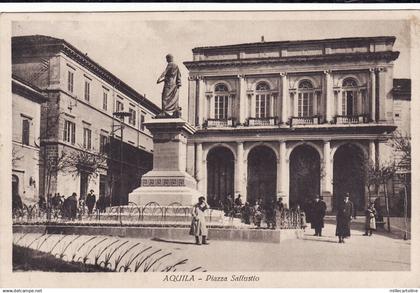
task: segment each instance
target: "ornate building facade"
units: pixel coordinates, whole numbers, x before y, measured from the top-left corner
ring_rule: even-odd
[[[193,61],[183,62],[189,71],[188,120],[199,129],[189,141],[187,171],[197,179],[199,191],[206,194],[211,205],[218,205],[229,194],[238,193],[249,202],[259,198],[282,197],[287,206],[302,205],[316,194],[322,194],[329,210],[333,210],[336,202],[345,192],[349,192],[358,209],[364,209],[369,196],[365,191],[363,175],[360,166],[364,162],[381,160],[387,151],[386,138],[396,128],[393,118],[393,61],[398,58],[399,52],[392,51],[395,37],[365,37],[299,41],[263,42],[222,46],[193,48]]]

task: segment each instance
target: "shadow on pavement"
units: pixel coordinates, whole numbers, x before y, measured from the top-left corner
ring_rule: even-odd
[[[169,240],[158,238],[153,238],[150,240],[154,241],[168,243],[178,244],[191,245],[195,245],[195,243],[193,242],[181,241],[173,240]]]
[[[303,239],[303,240],[308,241],[323,242],[332,243],[336,243],[339,241],[337,240],[333,240],[329,237],[322,236],[324,237],[309,236],[305,235]]]

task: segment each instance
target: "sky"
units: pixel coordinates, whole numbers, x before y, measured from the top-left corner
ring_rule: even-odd
[[[271,16],[264,20],[264,16],[253,19],[249,13],[246,19],[225,20],[221,11],[217,19],[182,18],[166,19],[153,20],[133,17],[127,18],[110,16],[106,21],[89,18],[88,13],[86,17],[75,19],[63,17],[57,20],[31,21],[15,21],[12,25],[12,36],[40,34],[64,39],[76,47],[139,92],[146,95],[148,99],[159,105],[162,88],[162,84],[156,84],[157,79],[166,66],[165,55],[171,53],[180,67],[182,76],[182,85],[180,93],[181,106],[186,107],[188,80],[188,72],[182,62],[192,60],[192,48],[202,46],[211,46],[255,42],[259,42],[262,35],[266,41],[274,41],[374,36],[396,36],[394,51],[400,51],[400,56],[395,63],[394,70],[394,78],[410,78],[410,50],[409,23],[404,20],[298,20],[284,20],[280,17],[276,18]]]

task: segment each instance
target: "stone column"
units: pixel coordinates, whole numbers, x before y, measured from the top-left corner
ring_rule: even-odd
[[[244,124],[247,117],[246,116],[246,106],[247,102],[246,87],[245,77],[242,75],[238,75],[239,83],[239,107],[238,111],[239,115],[238,116],[239,122],[240,124]]]
[[[325,72],[324,70],[325,78],[325,91],[326,95],[325,106],[326,104],[325,110],[326,112],[325,117],[327,122],[332,122],[332,110],[334,106],[333,84],[332,74],[331,70],[326,70]]]
[[[256,98],[254,93],[249,94],[251,95],[251,106],[250,104],[251,110],[250,108],[251,117],[255,118],[256,116]]]
[[[281,77],[281,85],[282,89],[281,94],[281,113],[280,117],[281,121],[281,124],[285,124],[288,120],[288,107],[289,91],[288,85],[287,74],[285,73],[280,73]]]
[[[275,104],[274,106],[275,102],[275,96],[274,94],[270,94],[270,103],[269,107],[270,105],[269,112],[269,117],[274,117],[275,115],[274,111],[275,107],[274,108]]]
[[[375,140],[370,140],[369,143],[369,159],[372,163],[372,164],[376,165],[376,155]]]
[[[376,122],[376,79],[375,68],[370,68],[370,86],[371,84],[370,93],[370,99],[371,103],[370,110],[370,119],[375,122]]]
[[[204,181],[204,172],[203,164],[204,166],[205,162],[203,159],[203,154],[202,143],[197,143],[196,146],[196,172],[197,188],[202,194],[206,194],[205,190]]]
[[[235,169],[235,193],[239,193],[241,194],[243,198],[245,198],[244,187],[244,149],[243,142],[239,141],[237,144],[236,160]]]
[[[330,210],[332,209],[332,193],[333,189],[332,182],[332,171],[331,152],[330,141],[326,140],[328,141],[324,141],[323,152],[323,169],[324,167],[323,173],[324,175],[322,179],[322,194],[327,205],[327,209]]]
[[[289,179],[289,171],[287,167],[286,152],[286,142],[282,140],[283,141],[279,141],[279,147],[278,151],[279,155],[277,167],[277,198],[281,197],[283,198],[283,202],[287,204],[289,207],[289,198],[288,193],[289,193],[287,188]]]
[[[204,79],[203,77],[199,77],[197,81],[198,83],[198,126],[201,127],[204,121],[205,113],[205,106],[206,102],[205,91],[205,84]]]
[[[379,110],[378,117],[379,121],[386,121],[387,119],[386,113],[387,109],[387,93],[392,90],[392,83],[388,89],[387,78],[387,68],[381,67],[379,68],[378,69],[378,78],[377,82],[379,83],[378,92],[378,96]],[[392,108],[388,110],[392,110]]]
[[[188,79],[188,122],[193,125],[197,124],[196,123],[196,93],[197,95],[196,90],[197,86],[196,81],[196,77],[194,76],[189,76]]]

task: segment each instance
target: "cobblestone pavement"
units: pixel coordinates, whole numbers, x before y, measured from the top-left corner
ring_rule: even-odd
[[[220,241],[213,241],[207,246],[196,246],[189,242],[163,239],[159,240],[146,240],[164,248],[176,250],[180,253],[185,253],[192,262],[205,268],[209,271],[387,271],[410,270],[410,253],[411,241],[399,239],[385,232],[371,236],[362,236],[362,223],[353,223],[352,236],[343,244],[339,244],[335,235],[335,224],[326,222],[322,237],[313,236],[313,230],[307,228],[303,239],[284,240],[280,244],[248,242]]]

